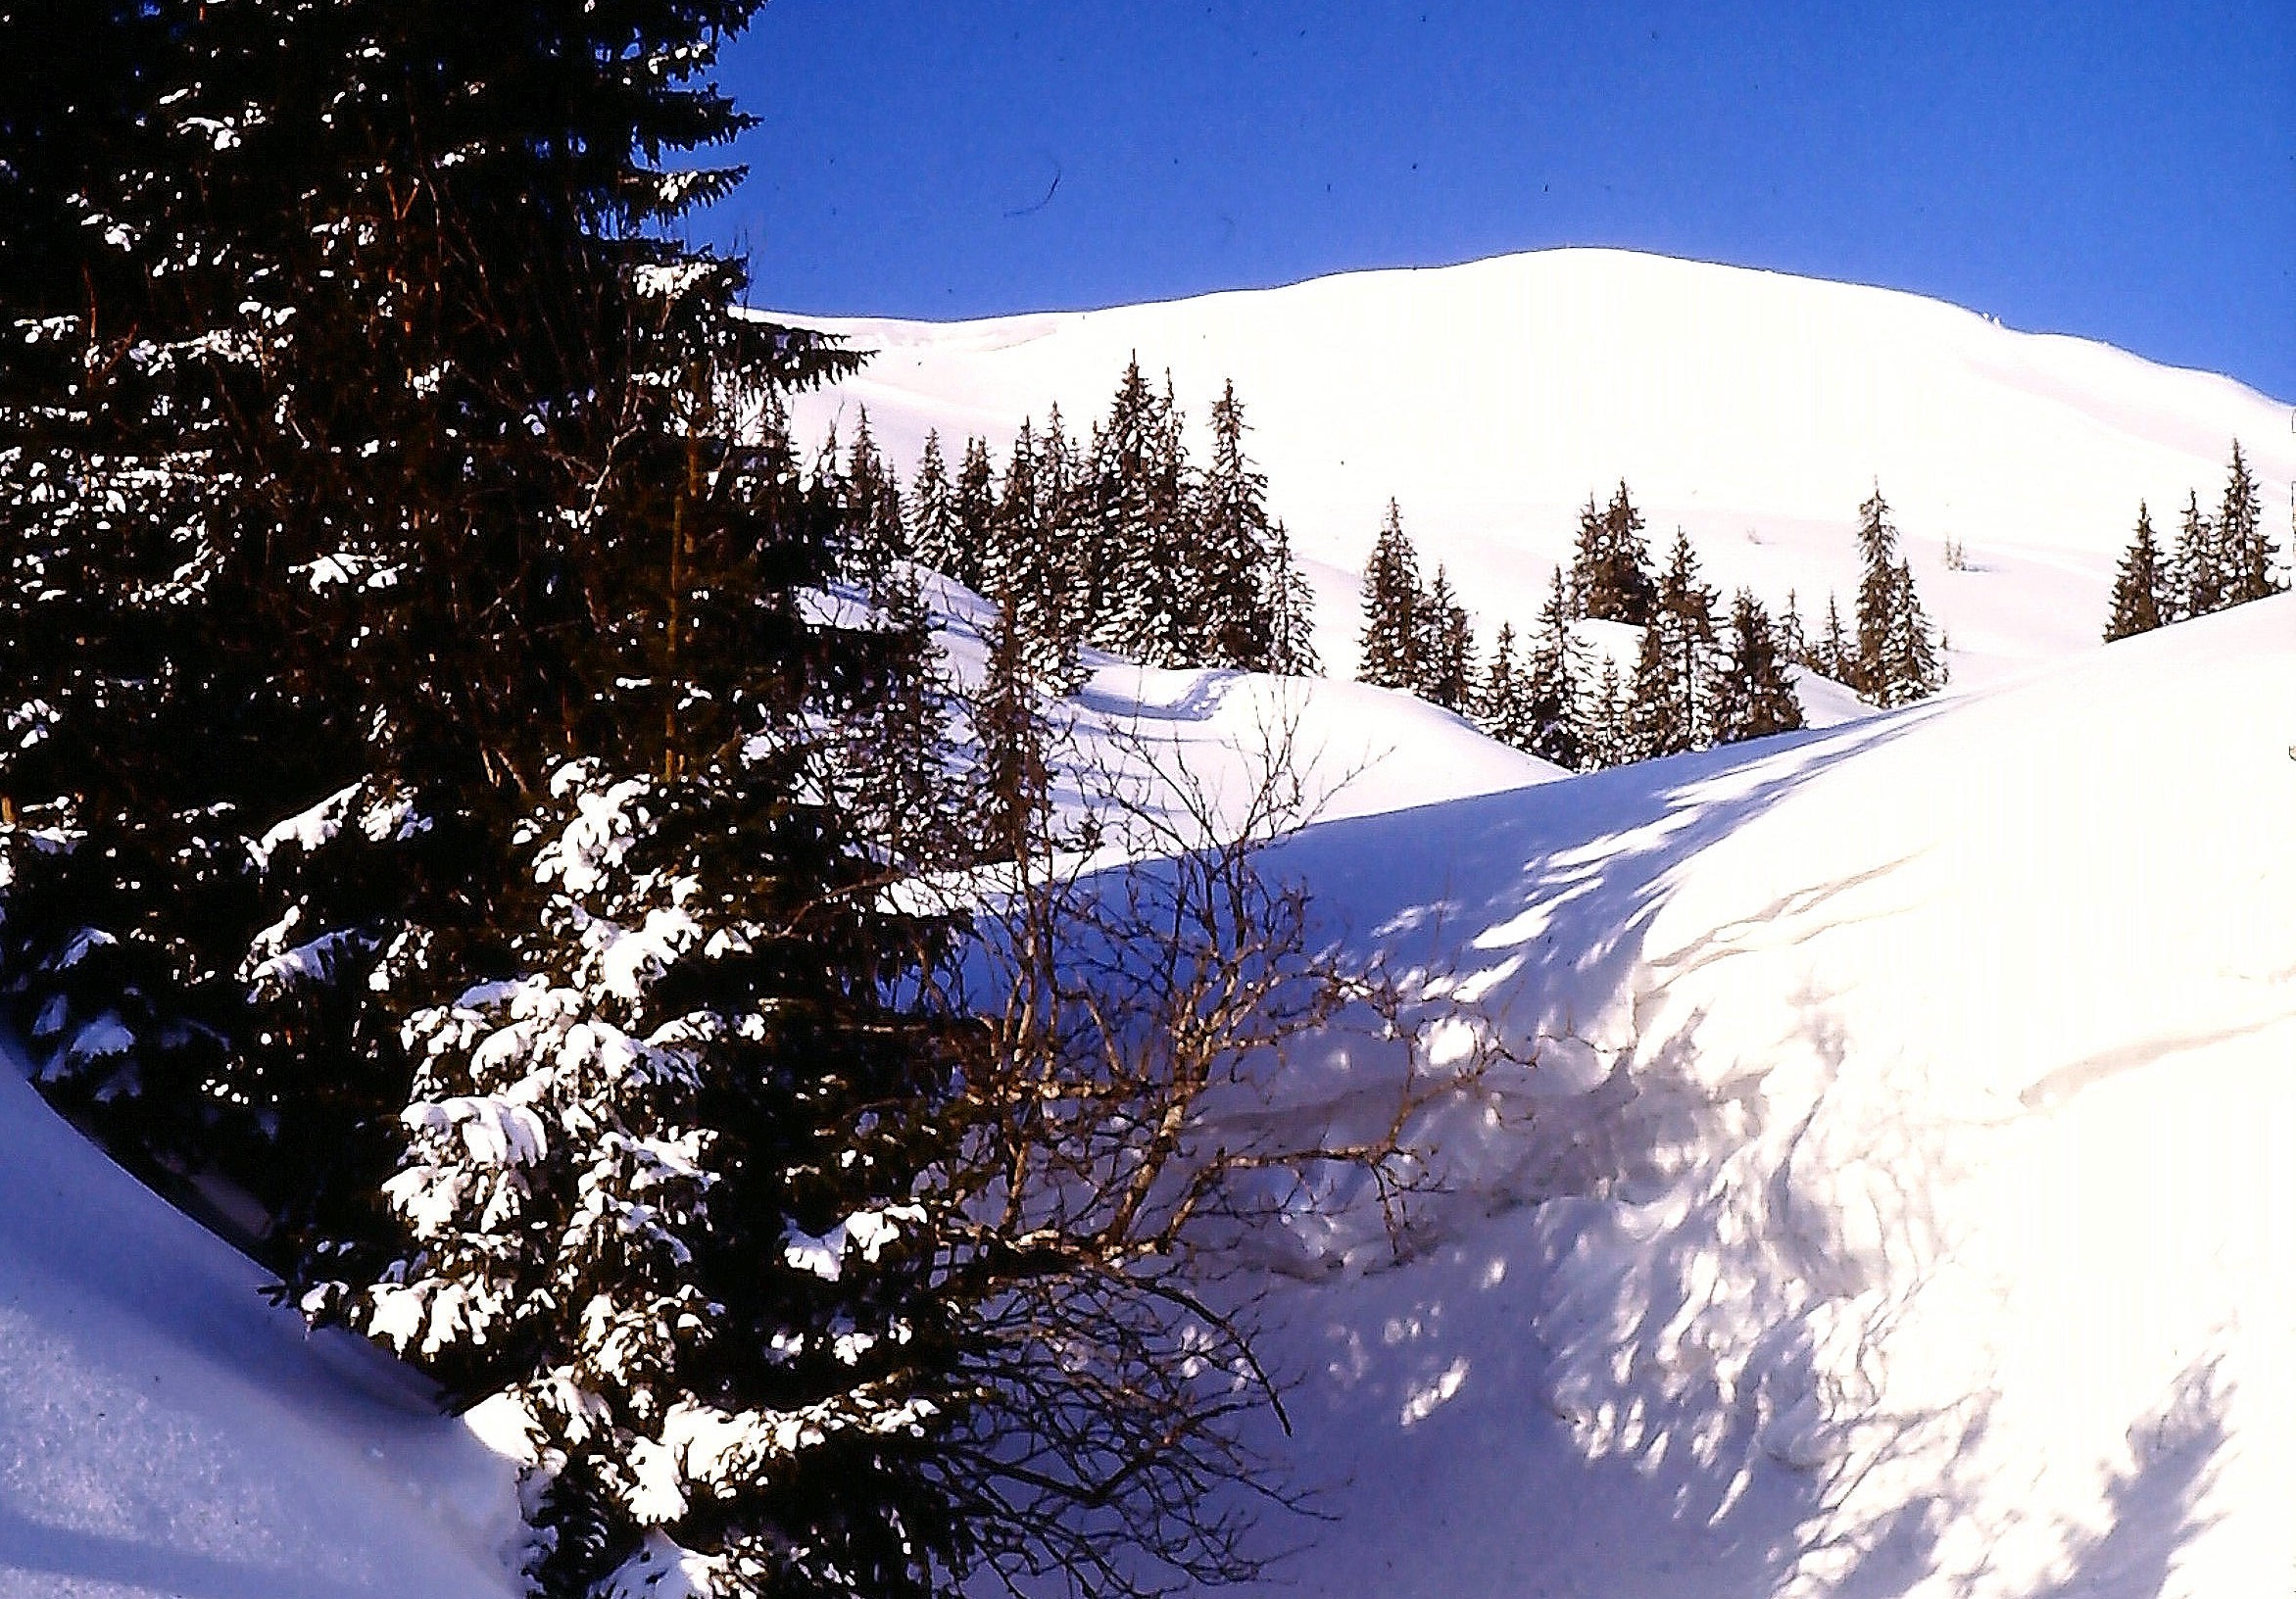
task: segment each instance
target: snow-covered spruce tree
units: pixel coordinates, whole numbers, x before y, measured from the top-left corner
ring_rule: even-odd
[[[2104,633],[2106,643],[2156,629],[2166,622],[2163,566],[2149,515],[2149,509],[2141,501],[2134,536],[2120,564],[2110,599],[2110,612]]]
[[[1583,744],[1580,705],[1586,670],[1579,659],[1562,570],[1557,566],[1547,600],[1542,605],[1529,647],[1523,693],[1529,741],[1522,746],[1534,753],[1573,771],[1581,768],[1588,759]]]
[[[1195,641],[1189,663],[1259,670],[1275,669],[1276,606],[1287,600],[1280,590],[1289,550],[1280,562],[1266,504],[1267,480],[1245,454],[1245,412],[1230,381],[1210,411],[1211,456],[1192,495],[1197,601],[1202,628]]]
[[[1081,680],[1079,651],[1088,630],[1083,555],[1086,536],[1081,469],[1055,405],[1041,439],[1034,439],[1025,419],[1013,446],[997,513],[1000,573],[996,597],[1010,603],[1035,674],[1055,693],[1069,693]]]
[[[2170,558],[2169,586],[2173,597],[2173,619],[2181,620],[2207,614],[2222,606],[2226,587],[2214,522],[2199,509],[2196,491],[2188,491],[2188,506]]]
[[[953,493],[937,430],[930,430],[926,437],[904,505],[906,552],[908,558],[934,571],[953,577],[958,536]]]
[[[1860,506],[1859,548],[1864,568],[1856,607],[1856,648],[1851,674],[1843,679],[1870,703],[1884,707],[1902,705],[1933,694],[1942,683],[1933,635],[1917,596],[1909,562],[1899,557],[1896,531],[1888,517],[1888,508],[1877,485],[1874,494]]]
[[[1315,598],[1294,556],[1287,528],[1278,520],[1271,531],[1269,559],[1263,574],[1265,591],[1261,603],[1269,618],[1270,634],[1266,670],[1280,674],[1304,676],[1321,674],[1322,666],[1314,642]]]
[[[1785,670],[1786,659],[1783,644],[1765,608],[1749,590],[1740,589],[1733,600],[1727,667],[1716,677],[1712,711],[1714,743],[1728,743],[1800,729],[1804,724],[1803,710]]]
[[[1799,610],[1797,590],[1789,587],[1783,614],[1777,619],[1779,646],[1784,659],[1791,664],[1808,666],[1810,648],[1806,633],[1806,625]]]
[[[1939,639],[1920,602],[1909,561],[1901,557],[1895,568],[1895,594],[1883,650],[1885,672],[1875,693],[1875,703],[1885,706],[1907,704],[1935,694],[1946,682]]]
[[[1081,545],[1086,640],[1126,656],[1155,664],[1178,664],[1186,622],[1181,606],[1191,565],[1180,521],[1185,468],[1178,418],[1168,397],[1150,388],[1134,355],[1120,379],[1106,420],[1097,428],[1086,470],[1085,538]]]
[[[1413,691],[1433,704],[1462,714],[1472,706],[1474,678],[1473,640],[1466,608],[1458,603],[1444,568],[1439,564],[1436,577],[1418,608],[1417,620],[1422,631],[1418,646],[1419,679]]]
[[[1571,592],[1577,616],[1647,625],[1657,601],[1657,583],[1651,572],[1641,514],[1634,506],[1623,478],[1607,507],[1598,510],[1592,495],[1582,511],[1571,576]]]
[[[1515,635],[1511,623],[1502,622],[1495,637],[1492,653],[1475,701],[1474,713],[1478,725],[1491,738],[1529,751],[1535,731],[1529,714],[1526,679],[1516,653]]]
[[[2236,605],[2266,598],[2284,587],[2275,573],[2277,547],[2264,528],[2259,488],[2236,439],[2232,445],[2226,482],[2216,522],[2217,537],[2224,577],[2223,605]]]
[[[1699,578],[1695,557],[1685,534],[1678,530],[1649,625],[1644,630],[1633,685],[1629,745],[1634,759],[1645,759],[1707,747],[1715,740],[1714,711],[1717,638],[1713,615],[1714,594]]]
[[[1356,678],[1378,686],[1416,691],[1422,679],[1421,646],[1425,631],[1421,618],[1426,599],[1419,580],[1415,552],[1401,526],[1398,505],[1392,500],[1363,577],[1361,605],[1363,619]]]

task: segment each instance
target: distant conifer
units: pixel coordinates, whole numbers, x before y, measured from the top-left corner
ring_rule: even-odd
[[[1472,705],[1474,677],[1473,643],[1469,618],[1449,583],[1446,572],[1440,564],[1433,585],[1417,607],[1420,630],[1418,680],[1413,690],[1430,703],[1455,712],[1465,713]]]
[[[937,430],[927,433],[905,507],[907,530],[905,555],[920,564],[948,576],[953,576],[957,536],[955,507]]]
[[[1727,668],[1716,678],[1712,735],[1716,743],[1728,743],[1800,729],[1804,724],[1804,713],[1786,671],[1784,647],[1767,612],[1750,591],[1739,589],[1732,606]]]
[[[1561,567],[1554,570],[1549,596],[1541,607],[1530,643],[1523,691],[1528,735],[1523,747],[1543,758],[1574,771],[1586,763],[1579,707],[1584,673],[1575,660],[1570,609]]]
[[[2141,501],[2134,538],[2122,560],[2111,595],[2111,610],[2103,637],[2109,642],[2156,629],[2164,624],[2164,573],[2147,507]]]
[[[1271,621],[1267,669],[1282,675],[1316,675],[1323,669],[1314,642],[1314,595],[1295,560],[1287,528],[1279,520],[1272,529],[1270,558],[1266,569],[1264,606]]]
[[[2196,491],[2188,491],[2188,504],[2170,561],[2170,587],[2174,595],[2174,616],[2180,620],[2208,614],[2222,607],[2226,589],[2215,526],[2198,506]]]
[[[993,461],[987,441],[977,436],[968,439],[953,488],[952,508],[953,538],[948,566],[941,569],[975,592],[985,592],[989,586],[989,571],[998,505]]]
[[[1570,585],[1577,615],[1645,626],[1653,613],[1658,588],[1651,573],[1647,546],[1642,536],[1643,520],[1622,479],[1607,508],[1598,510],[1591,495],[1582,512]]]
[[[1356,675],[1361,682],[1413,691],[1421,681],[1420,646],[1424,633],[1420,615],[1423,600],[1415,552],[1401,525],[1398,506],[1392,499],[1363,579],[1362,602],[1363,623]]]
[[[2237,605],[2268,597],[2283,588],[2275,573],[2276,545],[2264,530],[2260,491],[2236,439],[2232,446],[2226,483],[2216,524],[2218,546],[2223,570],[2225,605]]]

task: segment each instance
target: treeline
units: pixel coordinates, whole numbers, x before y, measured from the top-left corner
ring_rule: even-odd
[[[1121,376],[1107,412],[1080,447],[1054,406],[1042,432],[1024,419],[1000,471],[987,440],[968,438],[952,472],[939,433],[930,434],[905,491],[871,434],[865,409],[843,458],[834,430],[822,448],[822,475],[838,477],[850,515],[879,563],[910,559],[1001,603],[1030,658],[1050,683],[1073,685],[1079,646],[1089,645],[1148,665],[1227,667],[1301,675],[1319,670],[1312,643],[1312,602],[1282,524],[1267,514],[1267,481],[1245,452],[1245,409],[1228,383],[1209,411],[1210,459],[1192,461],[1168,373],[1160,390],[1149,385],[1135,356]]]
[[[2140,502],[2134,536],[2120,564],[2111,596],[2104,639],[2110,642],[2280,593],[2289,586],[2276,573],[2277,547],[2264,527],[2259,488],[2236,439],[2232,446],[2225,486],[2214,517],[2200,509],[2196,490],[2188,492],[2188,502],[2174,547],[2163,555],[2146,506]]]
[[[1860,507],[1859,547],[1865,569],[1856,601],[1854,634],[1845,633],[1836,602],[1830,596],[1823,630],[1808,638],[1791,596],[1782,619],[1742,588],[1722,614],[1718,593],[1703,583],[1690,542],[1679,529],[1662,571],[1652,567],[1641,516],[1623,481],[1606,506],[1591,498],[1583,509],[1569,571],[1557,567],[1549,596],[1527,634],[1502,621],[1486,663],[1481,664],[1469,620],[1442,566],[1427,584],[1392,502],[1364,575],[1358,675],[1363,681],[1403,690],[1470,718],[1493,737],[1572,770],[1595,769],[1800,728],[1804,713],[1786,668],[1795,663],[1847,685],[1877,706],[1898,706],[1934,693],[1944,682],[1943,652],[1922,606],[1880,490]],[[1640,629],[1636,664],[1627,674],[1606,654],[1598,670],[1574,622],[1611,621]]]

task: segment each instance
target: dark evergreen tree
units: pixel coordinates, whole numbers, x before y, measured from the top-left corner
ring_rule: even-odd
[[[968,439],[953,490],[953,537],[947,573],[979,594],[990,590],[990,569],[999,503],[992,457],[986,440],[976,436]]]
[[[1935,654],[1935,641],[1917,596],[1909,563],[1898,557],[1896,531],[1888,518],[1888,508],[1878,487],[1860,509],[1859,548],[1864,567],[1857,604],[1856,651],[1846,682],[1870,703],[1885,707],[1905,704],[1934,693],[1942,681]]]
[[[1826,626],[1807,662],[1813,670],[1833,681],[1849,686],[1854,671],[1855,661],[1834,595],[1829,592]]]
[[[1785,650],[1765,609],[1749,590],[1740,589],[1734,600],[1731,616],[1728,666],[1716,679],[1712,716],[1714,743],[1727,743],[1799,729],[1805,724],[1802,708],[1787,674]]]
[[[1210,412],[1212,454],[1194,496],[1191,580],[1197,591],[1192,609],[1200,614],[1200,635],[1192,642],[1191,663],[1266,670],[1275,665],[1276,608],[1290,598],[1283,592],[1289,550],[1278,551],[1266,507],[1266,479],[1244,452],[1245,414],[1230,381]]]
[[[1651,573],[1640,512],[1634,507],[1623,479],[1607,508],[1598,510],[1591,495],[1582,512],[1570,585],[1578,616],[1647,625],[1657,601],[1657,585]]]
[[[1900,558],[1894,570],[1894,590],[1882,651],[1884,673],[1871,698],[1882,707],[1906,704],[1934,694],[1944,681],[1944,671],[1938,654],[1937,640],[1919,600],[1909,562]]]
[[[1039,437],[1031,420],[1024,419],[1016,433],[1000,489],[984,442],[972,473],[984,495],[994,490],[978,539],[981,593],[1000,605],[1011,606],[1013,635],[1036,681],[1053,695],[1070,692],[1083,681],[1078,655],[1091,619],[1084,612],[1080,513],[1080,469],[1054,406],[1047,432]]]
[[[1633,705],[1615,660],[1606,657],[1602,670],[1581,702],[1581,727],[1578,740],[1582,752],[1582,769],[1602,769],[1636,759],[1636,736],[1633,724]]]
[[[204,1106],[244,1107],[266,1153],[234,1168],[281,1217],[282,1265],[307,1311],[350,1319],[426,1362],[462,1396],[503,1391],[523,1407],[548,1471],[546,1588],[586,1593],[670,1536],[708,1556],[723,1592],[927,1592],[998,1535],[953,1504],[931,1457],[958,1417],[948,1324],[909,1234],[944,1056],[936,1026],[895,1004],[933,930],[884,901],[885,855],[855,834],[829,727],[873,715],[914,661],[915,632],[819,621],[806,603],[846,557],[841,510],[803,491],[784,445],[739,440],[718,405],[743,376],[787,386],[838,367],[814,338],[732,315],[740,269],[663,241],[658,227],[732,181],[650,165],[739,128],[723,98],[691,82],[749,3],[433,8],[349,1],[81,9],[61,36],[135,52],[111,88],[138,131],[53,157],[87,169],[76,257],[0,278],[11,329],[73,267],[81,321],[54,331],[107,394],[10,360],[1,404],[56,411],[17,461],[103,459],[169,486],[172,506],[118,506],[120,549],[91,544],[80,606],[106,643],[56,675],[45,771],[10,765],[9,793],[68,805],[79,885],[12,884],[9,936],[65,928],[56,892],[111,881],[77,959],[12,948],[10,974],[96,970],[90,950],[149,946],[113,970],[109,1030],[72,1023],[58,1053],[86,1067],[127,1053],[146,993],[159,1028],[197,1042],[199,1063],[133,1062],[134,1088],[198,1130]],[[11,549],[9,587],[60,621]],[[137,709],[104,687],[161,667]]]
[[[1182,665],[1190,654],[1190,639],[1198,629],[1194,560],[1185,523],[1187,457],[1180,442],[1180,413],[1173,404],[1169,375],[1161,395],[1148,387],[1134,355],[1109,403],[1109,419],[1093,433],[1091,463],[1091,536],[1086,541],[1084,610],[1091,643],[1149,665]]]
[[[2165,576],[2147,508],[2141,502],[2133,541],[2122,559],[2111,596],[2111,610],[2103,637],[2108,642],[2159,628],[2166,621],[2164,598]]]
[[[1528,751],[1536,732],[1529,713],[1527,683],[1516,654],[1515,635],[1511,623],[1501,623],[1474,708],[1476,722],[1489,736]]]
[[[1542,606],[1530,645],[1523,691],[1527,736],[1521,747],[1567,769],[1580,769],[1587,761],[1580,709],[1585,672],[1575,660],[1570,609],[1561,569],[1556,567],[1549,596]]]
[[[1362,682],[1414,692],[1423,680],[1421,646],[1425,631],[1421,618],[1424,602],[1414,550],[1402,529],[1398,506],[1392,500],[1363,579],[1362,602],[1363,621],[1356,676]]]
[[[198,193],[244,117],[210,127],[203,145],[161,102],[218,74],[241,91],[249,84],[209,58],[205,34],[184,8],[34,2],[0,6],[0,839],[5,903],[0,939],[9,1008],[43,1086],[110,1135],[125,1159],[165,1187],[158,1159],[200,1166],[230,1128],[251,1132],[222,1083],[219,1030],[239,1006],[234,936],[252,933],[251,877],[238,812],[311,781],[306,764],[248,744],[265,722],[320,736],[265,685],[267,627],[249,594],[262,552],[238,549],[216,501],[215,447],[270,332],[260,315],[181,304],[176,285],[210,287],[226,275],[205,253]]]
[[[2223,604],[2237,605],[2268,597],[2283,588],[2275,573],[2276,546],[2264,529],[2259,487],[2235,439],[2216,527],[2223,583]]]
[[[1678,530],[1649,627],[1645,627],[1634,681],[1630,744],[1635,759],[1650,758],[1701,748],[1713,741],[1713,689],[1716,638],[1713,592],[1702,583],[1686,536]]]
[[[1050,806],[1050,730],[1044,707],[1044,696],[1032,662],[1032,643],[1021,628],[1017,605],[1008,599],[1000,605],[988,636],[985,673],[969,708],[978,757],[973,779],[973,811],[980,852],[990,860],[1021,861],[1037,844]]]
[[[891,562],[905,556],[908,539],[897,477],[875,443],[865,406],[860,408],[843,478],[847,500],[847,513],[855,532],[852,559],[856,574],[868,580],[880,576]]]
[[[1778,631],[1780,650],[1787,662],[1808,667],[1810,663],[1810,646],[1804,621],[1798,609],[1798,593],[1789,587],[1784,614],[1779,619]]]
[[[1055,405],[1021,482],[1030,493],[1025,502],[1013,486],[1021,450],[1017,441],[1000,515],[1006,529],[1006,592],[1013,601],[1020,635],[1028,641],[1034,663],[1052,693],[1066,693],[1079,679],[1079,650],[1091,629],[1089,554],[1094,540],[1093,507],[1087,479]]]

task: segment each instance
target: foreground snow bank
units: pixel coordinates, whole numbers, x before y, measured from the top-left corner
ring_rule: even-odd
[[[1291,1407],[1298,1436],[1275,1441],[1337,1518],[1282,1575],[1307,1591],[1392,1595],[2202,1595],[2284,1591],[2296,1563],[2296,1419],[2287,1355],[2296,1340],[2296,601],[2278,599],[2114,647],[2024,686],[1804,735],[1310,832],[1285,857],[1363,944],[1473,996],[1488,1025],[1540,1061],[1528,1086],[1446,1134],[1459,1188],[1407,1266],[1285,1289],[1275,1353],[1303,1382]]]
[[[171,1595],[194,1599],[479,1599],[517,1592],[505,1559],[521,1539],[510,1468],[456,1422],[438,1417],[409,1373],[345,1333],[306,1334],[298,1317],[262,1301],[263,1272],[118,1169],[38,1100],[13,1056],[0,1063],[0,1590],[12,1596]]]

